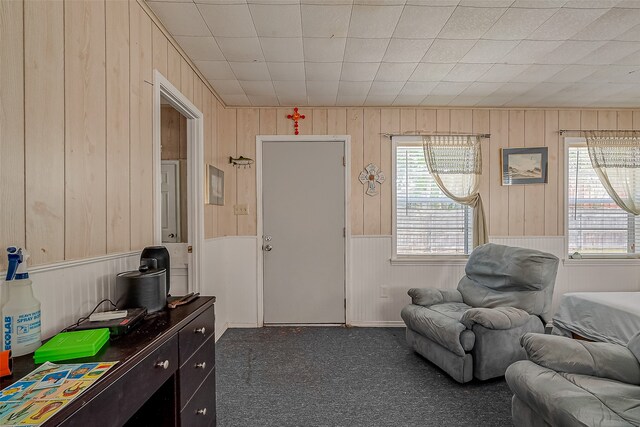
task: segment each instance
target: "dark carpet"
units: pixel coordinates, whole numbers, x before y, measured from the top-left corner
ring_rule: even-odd
[[[404,328],[276,327],[257,329],[229,329],[220,339],[216,347],[217,405],[218,426],[511,426],[510,408],[511,394],[503,378],[484,382],[475,382],[459,385],[439,369],[409,349],[404,340]]]

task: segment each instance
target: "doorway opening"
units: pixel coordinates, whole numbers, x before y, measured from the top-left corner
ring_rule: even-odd
[[[154,218],[155,244],[167,247],[171,258],[170,291],[172,295],[183,295],[189,292],[199,292],[201,287],[201,252],[203,237],[203,219],[204,213],[202,168],[203,148],[203,114],[176,88],[160,73],[155,69],[154,74]]]
[[[260,136],[256,136],[256,150],[258,238],[257,264],[258,268],[258,325],[324,325],[349,324],[348,293],[348,251],[350,234],[348,217],[349,189],[349,151],[350,136]]]

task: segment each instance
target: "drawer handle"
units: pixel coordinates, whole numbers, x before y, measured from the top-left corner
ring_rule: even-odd
[[[199,333],[204,335],[206,331],[206,328],[204,327],[199,327],[201,328],[196,328],[194,329],[194,333],[198,334]]]
[[[165,369],[165,370],[168,369],[169,365],[169,361],[167,360],[163,360],[165,361],[160,361],[156,362],[155,367]]]
[[[207,408],[202,408],[204,409],[200,409],[196,410],[196,414],[199,415],[206,415],[207,411]]]
[[[195,364],[195,368],[197,369],[198,368],[205,369],[206,367],[206,362],[201,362],[203,363],[199,363]]]

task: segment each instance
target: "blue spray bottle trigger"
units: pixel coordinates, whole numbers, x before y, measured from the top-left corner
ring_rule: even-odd
[[[7,270],[6,281],[14,280],[18,269],[19,264],[23,262],[23,258],[21,250],[14,247],[7,248],[8,256],[8,266]]]

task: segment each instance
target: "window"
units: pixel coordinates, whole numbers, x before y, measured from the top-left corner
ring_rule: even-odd
[[[403,142],[396,145],[395,158],[395,256],[464,255],[471,253],[472,248],[472,208],[455,202],[442,193],[429,173],[425,161],[422,145],[418,142]]]
[[[592,167],[586,144],[575,144],[568,147],[567,193],[568,197],[568,253],[573,254],[578,251],[582,256],[626,256],[638,253],[638,243],[640,239],[640,218],[635,217],[618,207],[605,190]]]

